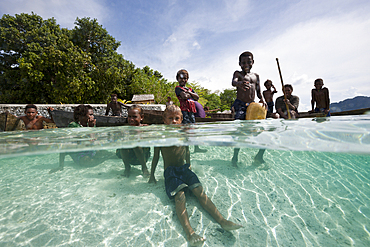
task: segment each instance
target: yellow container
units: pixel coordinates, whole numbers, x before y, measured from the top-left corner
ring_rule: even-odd
[[[264,104],[258,103],[253,102],[251,103],[250,103],[247,109],[246,114],[246,120],[253,120],[260,119],[264,119],[266,118],[267,110],[263,105]]]

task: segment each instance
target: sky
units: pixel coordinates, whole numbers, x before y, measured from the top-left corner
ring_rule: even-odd
[[[0,14],[36,13],[45,19],[54,17],[61,27],[72,29],[76,18],[89,17],[94,18],[117,40],[122,42],[117,51],[138,67],[148,66],[159,71],[168,81],[175,81],[176,72],[181,68],[189,71],[189,81],[196,82],[213,92],[232,88],[231,82],[234,71],[240,70],[238,58],[243,51],[251,51],[254,55],[254,63],[252,71],[260,75],[261,89],[264,90],[263,83],[268,79],[272,80],[278,91],[275,98],[282,95],[280,78],[275,58],[279,59],[284,84],[293,84],[293,94],[300,97],[299,111],[311,110],[311,92],[316,78],[323,78],[325,87],[329,89],[331,102],[337,102],[357,96],[370,96],[370,48],[370,0],[266,0],[262,1],[242,0],[199,0],[195,1],[179,0],[61,0],[1,0],[0,5]]]

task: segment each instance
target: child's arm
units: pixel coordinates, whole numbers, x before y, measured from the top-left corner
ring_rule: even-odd
[[[260,75],[256,74],[257,79],[256,82],[256,90],[257,96],[260,100],[259,103],[263,103],[265,106],[266,104],[261,94],[260,85],[260,81],[259,76]]]
[[[195,90],[189,90],[188,93],[190,94],[191,98],[195,100],[196,101],[200,100],[199,99],[199,98],[198,94],[193,91]]]
[[[274,85],[273,84],[271,85],[274,90],[273,89],[272,94],[277,93],[277,91]]]
[[[267,94],[267,90],[264,90],[266,91],[262,91],[264,92],[262,93],[265,100],[267,103],[267,97],[269,97],[265,94]]]
[[[311,99],[312,113],[314,111],[315,99],[315,93],[313,89],[311,92]]]
[[[185,155],[185,160],[187,164],[190,164],[190,153],[189,146],[184,147],[186,148]]]
[[[150,178],[148,182],[151,183],[155,183],[157,182],[154,175],[155,171],[156,168],[158,163],[160,152],[160,147],[155,147],[154,149],[154,153],[152,161],[151,170]]]
[[[326,110],[329,111],[330,107],[330,103],[329,92],[328,88],[325,88],[325,92],[326,102]]]
[[[243,81],[239,80],[240,74],[240,72],[239,71],[235,71],[233,75],[232,82],[232,86],[241,88],[243,90],[245,90]]]
[[[193,91],[189,90],[185,91],[184,89],[180,94],[180,97],[183,99],[187,99],[191,98],[197,101],[199,98],[198,94]]]

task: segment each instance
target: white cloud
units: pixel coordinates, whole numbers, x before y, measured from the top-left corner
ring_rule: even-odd
[[[281,96],[281,85],[275,58],[279,58],[285,84],[292,84],[294,88],[294,93],[301,98],[300,111],[310,110],[311,91],[315,79],[320,77],[324,79],[325,86],[329,88],[331,101],[336,102],[360,95],[370,95],[370,87],[368,82],[370,77],[370,71],[367,67],[370,63],[370,48],[368,44],[370,44],[370,18],[366,18],[350,13],[349,14],[328,18],[315,19],[293,25],[276,37],[271,37],[266,33],[262,32],[258,35],[268,37],[267,41],[258,43],[253,47],[249,46],[255,57],[255,64],[252,70],[260,74],[261,84],[267,79],[273,80]],[[231,77],[234,70],[239,69],[238,62],[238,55],[244,51],[242,43],[252,43],[247,37],[238,44],[217,50],[216,55],[208,58],[209,64],[204,63],[189,65],[192,80],[200,81],[201,85],[212,90],[231,88]]]
[[[306,104],[310,99],[310,90],[313,86],[314,79],[321,77],[324,81],[325,85],[330,89],[332,102],[337,101],[356,96],[352,88],[350,96],[348,88],[353,87],[365,94],[370,95],[370,88],[367,82],[370,77],[370,70],[367,68],[370,63],[370,57],[365,54],[370,54],[370,36],[368,30],[370,30],[370,19],[365,19],[349,14],[335,18],[331,18],[311,21],[304,23],[298,24],[289,29],[281,35],[270,41],[266,42],[255,48],[255,51],[258,59],[267,60],[276,57],[281,58],[281,62],[284,78],[286,83],[290,83],[297,86],[294,91]],[[271,75],[274,73],[272,68],[264,66],[256,65],[256,67],[261,74]],[[274,76],[275,81],[278,81],[278,76]]]

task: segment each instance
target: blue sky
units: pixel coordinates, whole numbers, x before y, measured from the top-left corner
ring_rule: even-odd
[[[279,91],[275,98],[281,94],[281,85],[275,59],[279,58],[284,81],[293,85],[295,94],[301,98],[299,110],[304,111],[310,109],[310,94],[315,78],[323,78],[325,86],[329,88],[331,101],[335,102],[361,95],[370,96],[370,52],[370,0],[271,0],[259,1],[237,0],[204,0],[192,1],[164,0],[160,1],[138,0],[111,1],[103,0],[1,0],[0,5],[0,14],[35,13],[46,19],[53,16],[62,27],[73,28],[76,17],[94,17],[114,37],[123,43],[117,51],[139,67],[148,66],[162,73],[167,80],[174,81],[177,70],[184,68],[188,70],[190,75],[189,81],[199,81],[200,85],[213,91],[232,88],[231,81],[233,72],[240,69],[238,63],[238,56],[246,50],[253,52],[255,63],[252,70],[260,75],[262,86],[265,79],[271,79]]]

